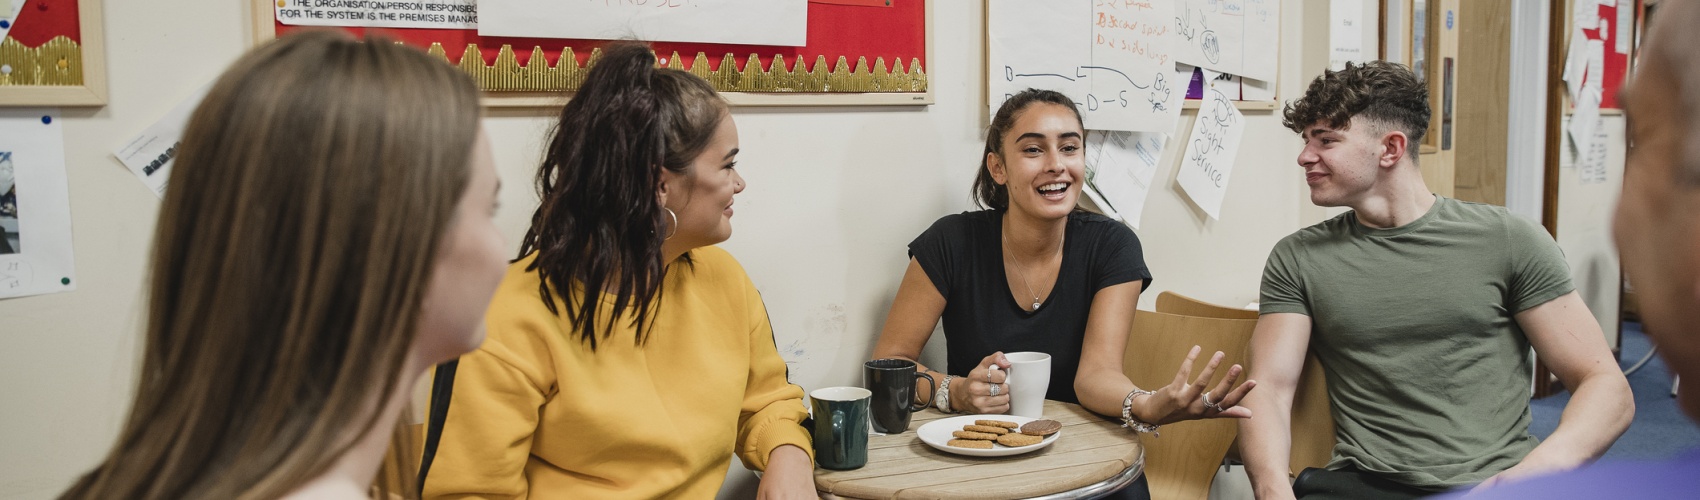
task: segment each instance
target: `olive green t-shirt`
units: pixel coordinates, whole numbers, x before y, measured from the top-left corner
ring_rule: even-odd
[[[1269,256],[1262,281],[1260,313],[1302,313],[1313,320],[1309,346],[1323,365],[1337,432],[1330,469],[1352,466],[1410,486],[1437,490],[1477,483],[1517,464],[1538,442],[1528,431],[1532,363],[1527,340],[1513,315],[1569,293],[1574,289],[1565,260],[1553,239],[1543,229],[1496,206],[1459,201],[1437,196],[1435,205],[1418,220],[1394,229],[1376,229],[1361,225],[1352,211],[1299,231],[1279,241]]]

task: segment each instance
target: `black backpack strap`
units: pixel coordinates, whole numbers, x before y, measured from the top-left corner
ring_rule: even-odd
[[[438,365],[435,369],[430,396],[425,440],[420,467],[417,478],[418,493],[423,496],[425,482],[437,450],[452,398],[454,377],[458,366],[458,358]]]

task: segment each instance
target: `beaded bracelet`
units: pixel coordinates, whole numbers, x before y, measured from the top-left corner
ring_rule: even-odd
[[[1122,409],[1122,419],[1124,423],[1123,427],[1130,428],[1137,432],[1147,432],[1152,433],[1154,437],[1160,437],[1158,430],[1159,426],[1141,421],[1133,417],[1132,408],[1132,403],[1135,396],[1142,395],[1152,395],[1156,391],[1150,391],[1135,389],[1124,398]]]

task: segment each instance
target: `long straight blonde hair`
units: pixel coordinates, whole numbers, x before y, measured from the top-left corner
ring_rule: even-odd
[[[155,234],[145,347],[134,404],[116,445],[104,461],[76,482],[62,498],[279,498],[322,474],[364,434],[378,431],[382,402],[402,388],[403,375],[437,250],[469,181],[469,161],[481,117],[476,89],[467,76],[417,50],[386,42],[362,42],[328,31],[288,36],[248,53],[221,76],[192,116],[180,147]]]

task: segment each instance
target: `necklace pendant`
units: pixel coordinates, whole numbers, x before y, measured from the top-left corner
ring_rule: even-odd
[[[1036,310],[1041,306],[1040,302],[1036,300],[1032,305],[1032,310]]]

